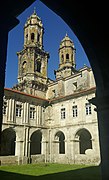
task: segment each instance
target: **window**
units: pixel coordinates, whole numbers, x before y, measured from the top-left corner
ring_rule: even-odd
[[[66,59],[69,59],[69,54],[67,52],[66,57]]]
[[[7,103],[8,102],[4,101],[3,106],[3,114],[6,115]]]
[[[39,72],[41,72],[41,63],[39,59],[37,62],[37,69],[35,69]]]
[[[25,60],[22,65],[22,73],[26,73],[27,69],[27,62]]]
[[[77,117],[78,113],[77,109],[77,105],[76,105],[72,107],[73,115],[73,117]]]
[[[16,115],[17,117],[21,117],[22,105],[18,104],[16,104]]]
[[[77,90],[77,82],[75,82],[73,83],[74,87],[74,91]]]
[[[90,103],[86,103],[85,105],[86,109],[86,115],[90,115],[92,113],[91,110],[91,104]]]
[[[65,119],[65,108],[62,108],[61,111],[61,119]]]
[[[34,119],[35,117],[35,107],[30,107],[30,119]]]
[[[34,33],[31,33],[31,39],[33,43],[34,40]]]

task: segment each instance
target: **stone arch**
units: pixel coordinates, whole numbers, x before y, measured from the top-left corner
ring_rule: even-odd
[[[1,134],[1,155],[6,156],[11,155],[15,155],[15,147],[16,135],[15,131],[11,128],[6,128],[8,129],[3,130]]]
[[[79,130],[76,132],[75,139],[75,141],[76,145],[75,143],[76,152],[79,154],[85,154],[85,151],[89,149],[92,149],[92,138],[91,133],[86,129],[84,128]]]
[[[59,143],[58,146],[58,150],[59,154],[65,154],[65,136],[63,132],[62,131],[58,131],[55,135],[55,140]]]
[[[40,130],[36,130],[38,131],[33,132],[30,138],[30,154],[33,155],[37,154],[41,154],[41,150],[42,136],[42,132]]]

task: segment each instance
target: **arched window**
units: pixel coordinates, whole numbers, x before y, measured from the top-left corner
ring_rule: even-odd
[[[35,64],[36,68],[35,68],[37,72],[41,72],[41,61],[38,59],[37,59]]]
[[[31,37],[32,43],[34,40],[34,35],[35,37],[34,33],[31,33]]]
[[[67,52],[66,57],[67,61],[69,58],[69,54]]]
[[[65,154],[65,141],[64,143],[65,137],[63,133],[61,133],[59,137],[59,153],[61,154]]]
[[[31,141],[30,146],[30,154],[33,155],[37,154],[41,154],[41,147],[42,135],[41,131],[37,130],[39,131],[35,131],[31,136],[30,141]]]
[[[15,132],[12,128],[8,128],[4,130],[1,135],[1,155],[5,156],[10,155],[15,155],[15,146],[16,136]]]
[[[22,65],[22,73],[26,73],[27,62],[25,60]]]
[[[71,60],[73,60],[73,53],[71,56]]]

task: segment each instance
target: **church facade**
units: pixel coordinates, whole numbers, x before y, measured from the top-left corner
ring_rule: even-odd
[[[1,151],[0,158],[1,164],[19,164],[43,162],[61,163],[98,164],[100,163],[100,155],[99,142],[98,125],[96,107],[89,102],[91,98],[95,97],[96,88],[93,73],[90,67],[85,66],[78,70],[76,69],[75,48],[73,41],[69,38],[67,33],[60,43],[59,50],[59,65],[58,69],[54,71],[56,80],[51,80],[47,75],[49,53],[44,50],[43,45],[43,40],[44,28],[41,20],[34,10],[34,12],[27,20],[24,26],[24,45],[21,51],[17,52],[18,60],[18,83],[10,89],[11,88],[4,88],[3,118],[1,142]]]

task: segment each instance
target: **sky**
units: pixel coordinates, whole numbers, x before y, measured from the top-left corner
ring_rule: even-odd
[[[44,50],[48,52],[49,52],[50,57],[48,61],[48,77],[51,79],[55,80],[54,71],[58,69],[59,62],[59,58],[58,51],[61,40],[65,37],[66,33],[74,43],[76,50],[76,68],[79,69],[85,65],[90,66],[89,60],[88,59],[79,41],[73,32],[70,28],[62,19],[62,18],[57,15],[39,0],[36,0],[34,3],[21,14],[16,18],[19,19],[20,23],[14,28],[9,32],[8,37],[7,59],[6,65],[5,80],[5,87],[10,88],[12,88],[16,83],[17,85],[18,67],[18,61],[17,52],[21,51],[23,49],[24,39],[24,30],[23,32],[24,25],[28,17],[34,12],[34,7],[36,10],[37,15],[41,18],[44,28],[44,33],[43,40]]]

